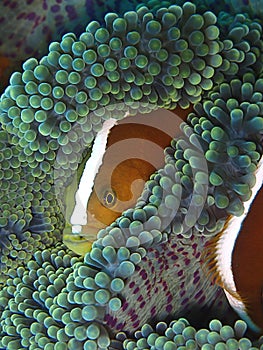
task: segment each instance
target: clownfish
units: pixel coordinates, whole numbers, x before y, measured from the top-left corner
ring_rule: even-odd
[[[12,70],[15,66],[15,65],[14,61],[10,58],[0,55],[0,94],[1,94],[3,89],[7,86],[9,76],[10,76]]]
[[[80,255],[84,255],[90,250],[99,230],[105,228],[117,219],[123,211],[134,206],[142,192],[145,183],[155,171],[162,167],[165,163],[164,149],[170,145],[172,138],[181,135],[180,124],[193,109],[184,110],[178,107],[174,111],[160,110],[146,114],[127,117],[117,123],[116,120],[111,119],[104,122],[103,129],[97,134],[90,157],[86,163],[75,197],[75,206],[70,220],[72,227],[70,232],[64,229],[63,240],[67,247]]]
[[[251,330],[258,332],[263,331],[263,268],[262,264],[263,250],[263,237],[262,233],[263,221],[263,190],[262,186],[263,180],[263,156],[258,165],[256,173],[256,182],[252,190],[252,194],[249,200],[244,203],[244,213],[240,216],[231,216],[227,219],[221,232],[208,244],[208,248],[205,254],[204,263],[206,263],[215,283],[222,287],[231,306],[237,313],[240,317],[246,321]]]

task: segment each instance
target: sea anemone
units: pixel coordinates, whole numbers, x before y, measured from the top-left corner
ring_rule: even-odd
[[[117,8],[118,13],[108,12],[103,21],[100,14],[108,11],[108,6],[90,20],[81,34],[68,33],[49,45],[49,51],[42,59],[31,58],[23,62],[23,71],[14,73],[0,100],[0,159],[1,211],[0,222],[0,264],[1,272],[0,311],[0,349],[176,349],[181,346],[192,348],[251,348],[254,336],[244,338],[247,326],[232,314],[222,289],[209,278],[203,262],[203,253],[212,238],[221,230],[230,215],[239,216],[243,214],[244,202],[250,198],[259,161],[262,156],[262,107],[263,81],[262,76],[263,50],[261,21],[255,17],[253,1],[247,13],[236,14],[233,2],[224,4],[212,13],[207,1],[198,7],[199,2],[148,1],[129,11]],[[178,107],[193,109],[181,126],[182,135],[173,139],[170,146],[165,150],[165,165],[152,174],[135,206],[127,210],[112,224],[99,232],[90,252],[79,258],[62,243],[62,231],[67,223],[63,214],[66,205],[65,192],[79,169],[90,155],[95,137],[109,118],[120,120],[130,114],[148,113],[159,108],[174,110]],[[227,6],[232,10],[231,15],[224,12]],[[260,347],[260,341],[253,345]]]

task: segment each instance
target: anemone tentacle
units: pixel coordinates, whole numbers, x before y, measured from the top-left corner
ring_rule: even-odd
[[[7,59],[7,66],[4,72],[0,72],[3,76],[0,83],[0,89],[4,88],[5,81],[12,72],[12,70],[17,70],[21,63],[30,57],[40,58],[47,52],[49,43],[58,39],[64,34],[68,32],[81,33],[85,28],[86,23],[92,20],[102,21],[106,13],[114,11],[120,14],[133,9],[140,2],[135,0],[121,1],[117,0],[103,1],[98,2],[83,0],[75,0],[74,3],[66,1],[53,0],[49,1],[24,0],[18,1],[15,0],[11,1],[2,1],[0,4],[0,20],[2,37],[0,41],[0,57]]]
[[[209,329],[203,329],[197,330],[189,324],[189,323],[184,317],[177,320],[174,320],[168,324],[164,322],[159,322],[154,330],[150,324],[145,324],[136,334],[135,339],[131,340],[127,339],[123,333],[119,333],[117,336],[117,341],[113,344],[113,348],[120,349],[129,349],[136,347],[139,349],[152,349],[152,347],[166,349],[176,349],[181,346],[196,348],[217,347],[221,346],[225,348],[237,348],[248,349],[252,347],[252,343],[248,338],[244,337],[247,327],[246,323],[240,320],[236,321],[233,327],[227,325],[223,325],[219,320],[212,320],[209,324]],[[119,348],[120,339],[122,344]]]
[[[64,35],[61,42],[54,42],[49,46],[50,52],[39,61],[30,58],[23,65],[24,73],[14,73],[10,80],[10,85],[1,97],[1,112],[0,120],[3,129],[9,133],[11,142],[18,148],[20,162],[32,168],[32,175],[38,179],[55,176],[54,168],[58,167],[64,174],[63,188],[76,169],[81,160],[80,151],[85,147],[90,147],[92,140],[102,126],[104,120],[111,118],[123,118],[126,112],[133,114],[140,111],[145,113],[156,107],[173,108],[178,103],[185,107],[191,103],[200,101],[202,92],[213,87],[212,77],[215,73],[214,67],[219,67],[223,61],[219,49],[218,29],[215,25],[216,17],[208,11],[202,16],[196,13],[194,4],[187,3],[182,7],[174,6],[158,11],[155,17],[149,9],[142,7],[136,12],[127,12],[123,18],[114,14],[108,14],[105,18],[105,29],[96,20],[89,23],[86,31],[78,38],[72,33]],[[188,44],[185,38],[184,22],[193,17],[195,21],[192,25],[206,33],[199,38],[201,31],[195,31],[197,36],[190,41],[188,50],[183,50]],[[193,56],[202,61],[203,65],[189,69],[188,62]],[[211,68],[211,73],[207,77],[206,64]],[[211,46],[211,51],[198,50],[204,46],[205,49]],[[55,196],[51,191],[48,195],[56,200]],[[124,102],[120,109],[119,102]],[[42,201],[42,208],[47,203]],[[16,211],[16,205],[11,210]]]

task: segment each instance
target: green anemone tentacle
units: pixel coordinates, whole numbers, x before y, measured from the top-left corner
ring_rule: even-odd
[[[206,243],[219,231],[229,214],[240,215],[243,209],[243,202],[248,199],[255,181],[254,172],[262,154],[263,114],[262,103],[263,84],[262,67],[262,29],[260,21],[243,14],[212,13],[206,6],[199,8],[189,1],[176,5],[168,1],[159,5],[153,0],[138,6],[137,11],[129,11],[121,15],[110,13],[105,16],[105,22],[91,21],[79,37],[72,33],[65,34],[60,42],[51,42],[48,54],[39,61],[33,57],[24,63],[22,73],[14,73],[0,101],[0,141],[1,157],[0,180],[1,184],[0,251],[1,284],[0,299],[0,349],[159,349],[174,349],[181,346],[196,348],[250,348],[253,340],[244,337],[246,326],[241,320],[231,326],[214,319],[206,329],[196,329],[180,316],[204,315],[201,310],[211,309],[213,317],[223,318],[222,314],[230,310],[221,289],[211,283],[202,268],[201,255]],[[127,210],[110,226],[100,231],[91,251],[83,258],[78,258],[61,243],[61,235],[65,222],[62,211],[64,189],[71,181],[79,166],[89,153],[94,138],[107,118],[123,119],[126,114],[147,113],[159,107],[173,109],[178,104],[185,108],[194,103],[194,111],[182,125],[183,136],[174,140],[166,150],[165,166],[152,175],[135,207]],[[179,320],[167,324],[166,317]],[[150,320],[157,326],[149,325]]]
[[[189,324],[187,320],[181,317],[180,319],[172,321],[169,325],[164,322],[159,322],[154,330],[149,324],[144,324],[140,331],[137,332],[136,336],[136,340],[129,340],[124,338],[123,334],[118,334],[118,338],[122,339],[124,349],[131,349],[136,346],[139,349],[151,349],[154,347],[164,349],[176,349],[182,346],[194,348],[207,348],[218,347],[220,346],[226,348],[241,348],[248,349],[252,347],[252,343],[248,338],[244,337],[247,327],[246,323],[240,320],[236,321],[233,328],[223,324],[218,320],[212,320],[209,324],[209,329],[203,329],[197,330]],[[116,343],[117,347],[119,345],[117,341]]]

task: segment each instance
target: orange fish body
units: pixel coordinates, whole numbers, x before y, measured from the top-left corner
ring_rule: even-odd
[[[251,209],[243,223],[242,228],[236,240],[232,258],[232,268],[235,282],[238,293],[245,304],[247,313],[253,323],[263,330],[263,250],[263,192],[262,187],[254,199]]]
[[[239,217],[230,216],[227,220],[223,229],[208,246],[208,249],[204,258],[204,263],[206,263],[213,277],[214,282],[218,284],[223,288],[231,306],[248,324],[252,330],[259,332],[263,330],[263,237],[262,233],[263,221],[262,208],[263,210],[263,190],[262,186],[263,176],[263,156],[256,171],[256,183],[252,190],[251,198],[243,204],[245,209],[244,214]]]
[[[122,124],[120,123],[112,128],[108,139],[107,148],[103,160],[103,164],[94,182],[94,189],[90,197],[87,208],[88,218],[88,223],[87,230],[96,223],[94,222],[99,220],[98,227],[104,227],[109,225],[119,217],[122,212],[135,204],[143,189],[145,183],[149,178],[151,174],[164,165],[164,148],[168,146],[171,141],[171,137],[160,130],[147,125],[131,123]],[[110,196],[110,200],[106,199]]]

